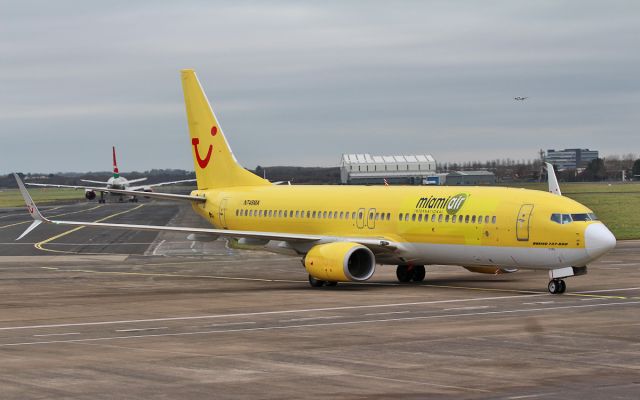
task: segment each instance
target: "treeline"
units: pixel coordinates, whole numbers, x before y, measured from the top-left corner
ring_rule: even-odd
[[[556,174],[561,181],[570,182],[616,181],[622,181],[624,176],[625,181],[633,180],[640,181],[640,159],[631,153],[623,156],[611,155],[594,160],[584,168],[556,171]],[[529,160],[515,160],[507,158],[487,161],[474,161],[459,163],[442,163],[438,165],[439,172],[486,170],[494,173],[498,182],[521,181],[538,181],[546,179],[546,174],[542,167],[543,163],[541,159]]]
[[[473,161],[460,163],[448,162],[438,164],[438,171],[443,173],[455,171],[486,170],[494,173],[498,182],[533,182],[547,179],[540,160],[515,160],[506,158],[487,161]],[[556,171],[560,181],[570,182],[591,181],[621,181],[624,173],[625,180],[640,180],[640,160],[632,154],[622,156],[612,155],[594,160],[584,169]],[[252,172],[273,182],[300,184],[340,184],[340,167],[308,167],[280,166],[266,167],[258,166]],[[35,173],[20,174],[27,182],[72,185],[86,185],[81,179],[106,181],[113,175],[108,170],[99,172]],[[147,177],[146,183],[191,179],[195,178],[195,172],[176,169],[154,169],[143,172],[123,172],[128,180]],[[16,187],[13,175],[0,175],[0,188]]]
[[[339,167],[299,167],[279,166],[263,168],[259,166],[252,172],[261,177],[265,177],[272,182],[290,182],[294,184],[338,184],[340,180]],[[106,182],[114,173],[107,171],[81,173],[77,172],[33,173],[19,174],[27,182],[82,186],[90,185],[80,179],[85,179]],[[134,171],[121,174],[129,180],[147,177],[141,184],[190,179],[195,179],[195,172],[176,169],[155,169],[142,172]],[[0,188],[15,188],[16,184],[12,174],[7,175],[0,175]]]

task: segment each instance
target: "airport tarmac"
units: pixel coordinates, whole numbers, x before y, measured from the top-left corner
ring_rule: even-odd
[[[430,266],[423,284],[398,284],[392,267],[379,267],[371,282],[363,284],[341,284],[334,288],[311,289],[300,260],[268,253],[228,249],[223,241],[193,244],[182,235],[83,228],[72,232],[69,227],[42,226],[17,244],[13,240],[29,225],[29,217],[23,209],[0,210],[0,399],[59,398],[111,399],[122,398],[246,399],[320,398],[429,398],[568,399],[638,398],[640,383],[640,241],[619,242],[615,250],[589,267],[589,275],[567,279],[568,292],[560,296],[546,293],[547,273],[528,271],[496,276],[474,274],[457,267]],[[58,218],[206,227],[187,207],[171,203],[146,202],[137,204],[78,204],[48,207],[44,215],[66,214]]]

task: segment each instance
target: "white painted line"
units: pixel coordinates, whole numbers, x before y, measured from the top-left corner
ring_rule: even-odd
[[[632,288],[627,288],[609,289],[595,290],[591,291],[587,291],[573,292],[575,294],[590,294],[597,293],[610,292],[627,291],[640,290],[640,287],[630,287]]]
[[[392,318],[388,319],[368,320],[336,322],[331,322],[311,324],[249,328],[243,328],[224,330],[215,330],[191,332],[122,336],[64,340],[29,342],[9,343],[0,344],[0,347],[11,347],[42,344],[51,344],[74,343],[91,342],[115,340],[145,338],[186,336],[201,335],[219,333],[233,333],[293,329],[299,328],[354,325],[417,320],[455,318],[470,316],[491,315],[527,313],[535,311],[552,311],[564,309],[569,309],[593,307],[608,307],[620,305],[625,305],[640,304],[640,301],[633,302],[627,302],[564,306],[552,307],[544,308],[478,312],[474,313],[458,314],[449,314],[425,316]]]
[[[59,336],[76,335],[80,335],[81,333],[74,332],[71,332],[67,333],[62,333],[44,334],[35,334],[32,336],[37,337],[44,337]]]
[[[534,305],[551,304],[555,302],[556,301],[542,301],[538,302],[533,302],[521,303],[524,305]]]
[[[476,307],[470,306],[472,307],[467,307],[449,308],[442,310],[444,311],[463,310],[474,310],[479,309],[494,308],[496,307],[490,306],[474,306]]]
[[[312,317],[300,318],[290,319],[280,320],[280,322],[297,322],[301,321],[318,320],[325,320],[332,319],[343,318],[343,316],[318,316],[316,317]]]
[[[363,314],[366,316],[373,316],[382,315],[399,314],[403,314],[410,313],[410,311],[399,311],[397,312],[389,312],[373,313]]]
[[[148,331],[159,330],[170,329],[167,327],[152,327],[148,328],[137,328],[118,330],[114,330],[117,332],[135,332]]]
[[[257,322],[250,321],[248,322],[229,323],[223,324],[215,324],[204,326],[206,328],[216,327],[233,326],[243,325],[256,324]]]
[[[220,314],[193,316],[146,319],[104,321],[92,322],[85,322],[61,324],[33,325],[20,326],[0,327],[0,331],[11,330],[48,328],[78,326],[88,326],[118,324],[170,321],[209,319],[239,317],[303,313],[327,311],[332,311],[362,309],[380,308],[413,306],[417,305],[440,304],[494,300],[526,298],[530,297],[549,296],[545,293],[543,294],[538,294],[507,296],[502,296],[479,298],[458,299],[403,303],[376,304],[352,306],[331,307],[323,308],[299,309],[257,312],[229,314]]]

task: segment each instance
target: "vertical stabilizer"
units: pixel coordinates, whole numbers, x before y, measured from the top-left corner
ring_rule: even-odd
[[[115,146],[112,146],[112,150],[113,166],[113,176],[114,178],[118,178],[119,176],[119,171],[117,165],[116,155]]]
[[[269,185],[270,183],[248,171],[238,164],[228,144],[221,128],[194,71],[190,69],[181,70],[181,75],[188,123],[197,182],[197,187],[201,190],[215,188],[239,186]]]

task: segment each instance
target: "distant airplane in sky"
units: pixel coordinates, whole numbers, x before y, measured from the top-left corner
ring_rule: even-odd
[[[560,294],[566,291],[565,278],[587,274],[587,265],[613,249],[617,240],[591,210],[578,202],[562,195],[551,164],[547,164],[549,192],[505,187],[435,186],[275,185],[243,168],[236,160],[194,71],[182,70],[182,80],[197,187],[190,195],[159,193],[144,194],[152,198],[183,201],[214,227],[210,228],[50,220],[41,214],[17,174],[16,179],[34,223],[18,238],[23,237],[42,223],[112,229],[123,229],[192,234],[210,241],[218,237],[233,238],[257,248],[301,258],[312,287],[335,286],[338,282],[365,281],[372,277],[377,265],[394,265],[399,282],[422,282],[425,278],[425,265],[461,266],[472,272],[491,274],[511,273],[521,269],[547,271],[550,279],[547,287],[550,293]],[[136,195],[131,190],[103,189],[109,192]]]
[[[514,98],[514,100],[519,101],[523,101],[529,98],[527,97],[522,97],[518,96]]]
[[[115,146],[112,147],[113,167],[113,176],[106,181],[98,181],[83,179],[80,181],[106,186],[100,187],[79,186],[47,184],[31,183],[25,183],[31,186],[51,187],[64,188],[84,189],[86,199],[91,200],[96,199],[96,192],[100,192],[100,196],[99,203],[105,203],[104,193],[111,189],[134,191],[152,192],[152,187],[179,183],[194,182],[195,179],[156,183],[147,185],[131,186],[134,183],[138,183],[146,180],[147,177],[129,180],[119,174],[116,157]],[[137,195],[133,194],[129,196],[129,201],[134,202],[138,201]],[[113,195],[118,197],[119,201],[123,201],[125,194],[111,193]]]

